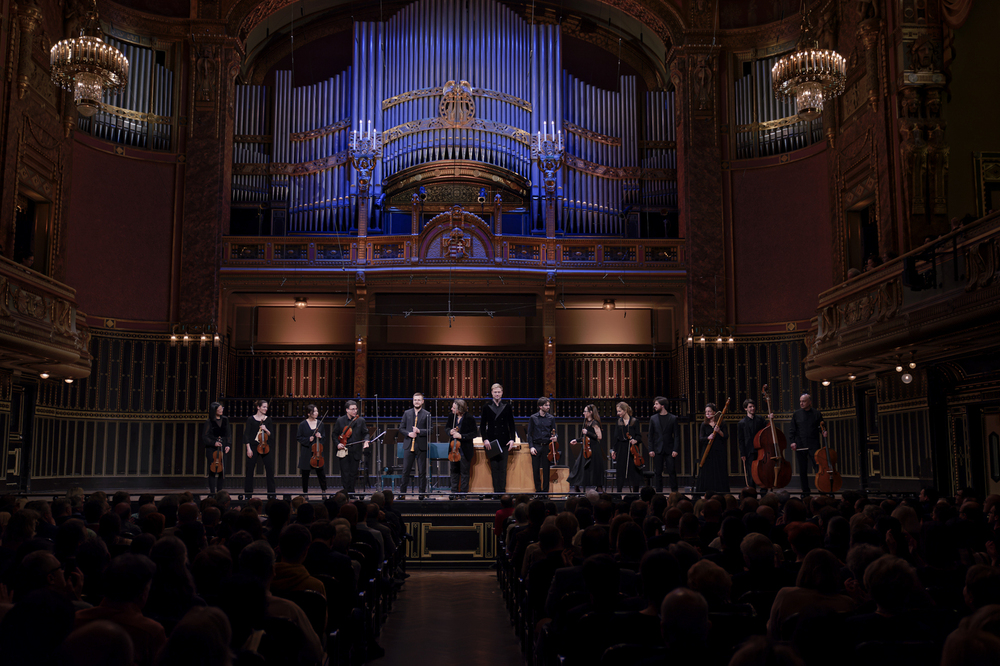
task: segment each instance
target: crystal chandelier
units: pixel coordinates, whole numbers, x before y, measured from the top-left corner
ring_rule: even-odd
[[[846,76],[846,60],[835,51],[820,48],[817,40],[813,35],[810,21],[808,3],[804,3],[800,36],[794,52],[781,58],[772,68],[772,86],[775,97],[794,97],[798,116],[803,120],[811,120],[821,115],[824,101],[839,95],[844,91]]]
[[[54,83],[65,89],[73,91],[78,112],[85,117],[91,116],[99,110],[104,90],[118,92],[124,88],[128,80],[129,63],[125,56],[117,49],[103,41],[95,4],[94,10],[87,12],[81,24],[80,36],[59,41],[50,50],[51,77]]]

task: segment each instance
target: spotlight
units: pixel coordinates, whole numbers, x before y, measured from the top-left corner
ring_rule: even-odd
[[[43,372],[38,376],[42,379],[48,379],[50,375],[49,374],[48,372]]]
[[[913,381],[913,377],[909,372],[902,374],[901,379],[904,384],[909,384]]]
[[[75,379],[68,377],[64,379],[64,382],[67,384],[71,384],[75,381],[73,380]]]
[[[705,343],[706,341],[706,339],[704,335],[702,335],[699,340],[700,343]]]
[[[895,371],[898,373],[903,371],[903,367],[902,365],[898,365],[895,367]]]
[[[731,335],[728,339],[728,343],[730,344],[734,344],[734,339]]]
[[[294,304],[296,308],[303,309],[307,307],[307,297],[296,297]]]
[[[606,310],[612,310],[616,308],[615,299],[605,299],[602,307]]]
[[[852,374],[850,374],[849,373],[848,378],[851,381],[855,381],[856,379],[856,375]]]
[[[200,337],[200,342],[205,343],[203,342],[207,342],[208,338],[206,334],[202,334]]]
[[[186,343],[189,342],[190,338],[188,334],[185,333],[183,336],[182,341]]]
[[[829,381],[831,380],[825,379],[821,382],[824,387],[826,387],[830,386],[831,382]]]
[[[387,197],[387,193],[383,192],[375,199],[374,207],[377,209],[382,209]]]
[[[910,361],[909,364],[908,363],[910,369],[914,369],[918,366],[917,365],[915,361]]]
[[[363,340],[361,336],[360,335],[357,339],[357,344],[358,346],[362,346],[363,344]]]
[[[487,191],[485,187],[480,188],[477,200],[480,204],[485,204],[487,196]]]
[[[723,339],[720,335],[716,340],[717,344],[721,344],[723,343]]]

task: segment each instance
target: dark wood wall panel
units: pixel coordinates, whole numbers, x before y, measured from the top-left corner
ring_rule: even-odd
[[[322,398],[351,395],[353,391],[354,355],[348,352],[336,353],[260,352],[240,352],[229,356],[229,388],[227,395],[238,398],[272,398],[277,396],[295,398]]]
[[[396,398],[407,397],[418,391],[429,397],[472,398],[488,396],[493,382],[504,386],[505,396],[513,397],[540,396],[544,383],[542,355],[483,353],[378,353],[368,354],[368,386],[370,394]]]
[[[661,394],[671,397],[671,359],[663,354],[610,353],[602,354],[568,353],[557,355],[556,364],[558,397],[585,399],[619,398],[624,399],[651,398]]]

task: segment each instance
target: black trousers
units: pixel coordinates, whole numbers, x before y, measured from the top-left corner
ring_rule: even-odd
[[[223,489],[224,483],[225,471],[215,474],[210,471],[208,473],[208,488],[210,494],[214,494]]]
[[[654,471],[654,487],[657,492],[663,492],[663,474],[665,470],[670,477],[670,487],[673,492],[677,492],[679,489],[676,471],[676,459],[669,451],[662,454],[655,455],[652,460]]]
[[[340,467],[341,480],[344,490],[349,493],[355,493],[360,464],[360,460],[355,459],[350,455],[338,459]]]
[[[804,450],[800,448],[795,451],[797,459],[802,491],[804,493],[810,492],[809,476],[810,470],[815,473],[816,469],[815,461],[811,450],[808,449]]]
[[[275,455],[273,451],[263,456],[257,452],[255,447],[252,444],[253,450],[252,457],[247,460],[244,488],[245,494],[250,495],[253,493],[254,477],[260,462],[263,466],[266,477],[267,494],[270,496],[276,495],[276,490],[274,476],[274,461]]]
[[[417,481],[418,491],[422,493],[427,492],[426,462],[427,452],[418,450],[411,452],[408,448],[404,450],[403,471],[400,489],[400,493],[405,493],[410,483],[414,462],[416,462],[417,472]]]
[[[303,494],[308,494],[308,483],[311,471],[315,470],[319,483],[322,492],[325,493],[327,489],[327,484],[325,471],[322,467],[318,468],[314,468],[310,467],[310,469],[300,470],[302,479]]]
[[[489,461],[490,468],[494,493],[501,493],[505,492],[507,469],[507,455],[503,455]]]
[[[548,492],[550,487],[550,475],[551,463],[548,458],[549,446],[548,442],[536,443],[531,446],[536,449],[537,454],[531,456],[532,470],[532,475],[534,486],[536,492]],[[541,481],[540,478],[540,470],[541,472]]]
[[[463,454],[459,462],[449,462],[451,491],[454,493],[461,492],[465,493],[469,492],[469,488],[471,467],[471,460]]]

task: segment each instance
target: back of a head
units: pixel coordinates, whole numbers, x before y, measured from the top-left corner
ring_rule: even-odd
[[[647,551],[640,563],[640,574],[643,592],[651,606],[658,608],[667,594],[682,584],[682,577],[679,564],[676,558],[665,549],[660,548]]]
[[[562,535],[555,523],[546,521],[540,530],[538,540],[539,548],[544,552],[548,552],[562,547],[563,543]]]
[[[610,543],[607,529],[598,525],[593,525],[584,530],[581,536],[581,549],[583,557],[586,558],[593,555],[610,553]]]
[[[813,550],[822,547],[823,543],[823,535],[819,527],[811,523],[805,522],[797,522],[786,525],[785,531],[790,545],[797,557],[803,557]]]
[[[846,560],[846,565],[852,577],[857,581],[862,584],[863,589],[868,589],[863,586],[865,572],[870,565],[885,554],[881,548],[870,544],[859,544],[851,548],[848,552]]]
[[[198,607],[189,611],[174,628],[161,655],[157,666],[228,666],[231,662],[230,643],[233,636],[229,620],[220,608],[212,607]]]
[[[347,520],[352,530],[356,529],[358,522],[358,511],[355,505],[348,503],[341,506],[338,516]]]
[[[608,554],[600,554],[586,558],[583,563],[583,576],[586,588],[597,606],[607,608],[618,594],[620,567]]]
[[[965,587],[966,598],[972,608],[977,609],[994,604],[1000,604],[1000,571],[994,567],[980,564],[970,567],[966,574]]]
[[[755,532],[751,532],[745,536],[741,543],[740,548],[747,566],[751,570],[756,570],[773,569],[775,565],[775,554],[774,545],[770,538],[762,534]]]
[[[687,586],[691,589],[700,593],[704,597],[711,607],[715,608],[729,602],[732,583],[728,573],[723,568],[711,561],[703,559],[691,566],[687,573]]]
[[[302,562],[305,558],[312,540],[312,536],[306,526],[297,524],[292,524],[286,526],[282,531],[279,540],[279,546],[281,554],[281,558],[283,562],[298,564]]]
[[[567,511],[563,511],[555,516],[555,525],[559,530],[562,535],[564,544],[569,545],[572,541],[579,528],[579,522],[574,514]]]
[[[143,556],[126,553],[112,559],[104,573],[103,582],[105,597],[114,602],[136,602],[140,600],[151,581],[156,571],[156,566],[151,559]]]
[[[617,551],[622,558],[631,561],[638,561],[646,550],[646,540],[641,527],[636,522],[626,522],[621,525],[617,535]]]
[[[178,507],[178,522],[185,523],[189,523],[197,520],[199,513],[198,506],[192,502],[186,502]]]
[[[710,625],[708,604],[700,593],[684,588],[678,588],[666,595],[661,605],[660,619],[661,623],[661,636],[668,649],[678,651],[686,656],[706,646]]]
[[[86,624],[75,630],[67,637],[61,648],[63,662],[68,666],[132,666],[134,662],[134,649],[131,637],[120,625],[104,620],[97,620]]]
[[[645,501],[640,499],[632,502],[629,509],[629,514],[635,522],[641,524],[648,512],[648,503]]]
[[[690,538],[695,536],[698,534],[700,527],[700,523],[697,518],[693,513],[685,513],[681,518],[679,524],[679,531],[681,538]]]
[[[300,505],[296,513],[296,522],[299,524],[308,526],[315,518],[316,507],[312,503],[305,502]]]
[[[774,643],[761,636],[756,636],[747,641],[733,656],[728,666],[803,666],[804,662],[796,653],[792,646]]]
[[[747,532],[746,528],[742,521],[738,518],[733,516],[729,516],[722,521],[720,528],[720,536],[723,549],[738,549]]]
[[[366,516],[368,524],[377,524],[379,521],[380,510],[377,504],[373,503],[369,503],[366,508]]]
[[[603,525],[609,525],[614,514],[614,505],[609,500],[601,499],[596,504],[594,508],[595,523]]]
[[[893,614],[897,614],[906,610],[919,585],[915,571],[911,565],[901,558],[891,555],[884,555],[866,567],[864,578],[864,583],[872,598],[878,606],[878,610]]]
[[[834,554],[824,549],[815,549],[808,553],[804,559],[796,581],[798,587],[817,591],[826,594],[835,594],[839,589],[840,585],[839,574],[841,565]]]
[[[275,561],[275,552],[266,540],[257,540],[244,547],[239,554],[239,563],[241,571],[261,582],[268,582],[273,574]]]
[[[941,662],[941,666],[1000,666],[1000,639],[992,634],[982,631],[959,629],[950,634],[944,644]]]
[[[541,500],[535,499],[528,503],[528,519],[530,523],[539,527],[540,527],[546,516],[546,512],[545,503]]]

